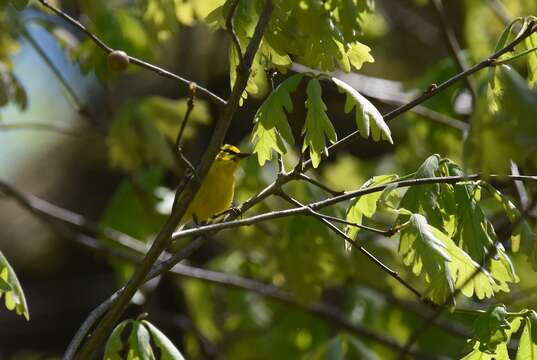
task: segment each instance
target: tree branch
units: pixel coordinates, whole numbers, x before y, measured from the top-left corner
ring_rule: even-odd
[[[233,43],[238,55],[239,61],[239,67],[243,68],[244,62],[240,41],[235,30],[234,22],[234,18],[236,10],[240,0],[233,0],[230,4],[229,13],[226,19],[226,28],[230,33]],[[233,47],[232,50],[233,52]]]
[[[385,121],[389,121],[406,112],[448,88],[459,81],[487,67],[496,66],[496,60],[502,55],[513,50],[515,46],[522,42],[526,38],[537,31],[537,26],[533,25],[528,27],[523,33],[503,48],[492,54],[488,58],[466,70],[457,74],[451,78],[425,92],[415,99],[391,111],[383,116]],[[356,130],[328,147],[328,152],[332,153],[345,146],[351,142],[360,133]],[[311,160],[307,160],[304,165],[307,170],[312,165]]]
[[[363,254],[387,274],[392,277],[421,300],[430,305],[433,304],[424,300],[424,296],[409,283],[405,280],[395,271],[386,266],[385,264],[364,248],[355,240],[349,237],[336,226],[321,216],[308,206],[305,206],[282,191],[278,194],[292,205],[300,207],[305,207],[311,215],[317,218],[336,234]]]
[[[108,335],[128,304],[140,285],[144,283],[152,274],[154,269],[153,265],[170,242],[171,236],[200,187],[212,163],[218,152],[233,117],[239,105],[239,101],[248,81],[253,60],[262,39],[265,28],[268,24],[273,7],[271,0],[267,0],[264,6],[250,42],[244,56],[244,69],[238,69],[235,85],[229,99],[221,110],[219,119],[216,124],[210,142],[198,168],[197,173],[201,181],[192,181],[188,182],[178,202],[178,197],[176,193],[176,203],[169,218],[157,236],[153,244],[139,267],[129,281],[122,292],[112,306],[96,326],[92,335],[81,348],[79,358],[88,359],[93,354]],[[186,250],[178,253],[184,258],[191,253]],[[203,240],[196,240],[194,242],[203,242]]]
[[[537,181],[537,176],[516,175],[489,175],[473,174],[465,176],[454,176],[423,178],[416,179],[402,180],[349,192],[336,196],[295,208],[269,212],[234,221],[227,221],[227,218],[220,222],[191,229],[182,230],[173,234],[172,239],[177,240],[184,237],[194,236],[198,236],[206,233],[243,226],[253,225],[260,222],[280,218],[297,215],[306,215],[311,209],[316,210],[365,195],[382,191],[389,186],[394,188],[402,188],[420,185],[444,183],[451,184],[460,182],[471,181],[490,178],[495,179],[505,179],[516,180]],[[264,198],[277,192],[281,184],[275,185],[271,185],[271,187],[266,189],[255,198],[256,204],[258,198]],[[250,201],[254,202],[252,198]]]
[[[38,2],[65,20],[73,26],[81,31],[103,50],[106,54],[110,54],[114,50],[94,34],[78,21],[67,14],[60,9],[51,4],[48,0],[38,0]],[[128,55],[129,61],[131,63],[156,73],[161,76],[178,82],[184,85],[189,86],[192,82],[180,76],[162,68],[132,56]],[[214,104],[220,107],[226,103],[223,99],[207,89],[201,86],[197,85],[198,91]]]
[[[80,215],[63,208],[58,207],[32,195],[21,192],[6,183],[0,182],[0,189],[6,196],[10,196],[17,201],[19,205],[52,226],[54,220],[71,226],[82,233],[71,230],[69,236],[74,238],[80,244],[108,255],[133,262],[139,262],[143,259],[137,254],[145,254],[147,250],[146,244],[125,234],[112,229],[106,229],[117,234],[111,240],[125,248],[112,249],[93,237],[85,235],[86,232],[95,232],[94,228],[86,224],[94,224],[94,223]],[[263,296],[269,297],[277,301],[309,311],[317,305],[308,306],[298,303],[283,290],[275,286],[261,283],[257,281],[236,276],[192,267],[176,263],[169,271],[175,274],[195,278],[225,286],[251,291]],[[91,316],[84,322],[71,342],[64,357],[73,357],[86,333],[90,330],[94,323],[112,304],[119,294],[121,289],[111,298],[93,311]],[[382,294],[389,302],[401,307],[419,316],[424,317],[423,309],[419,309],[412,305],[402,302],[389,293],[382,292]],[[471,336],[466,329],[448,323],[434,324],[454,336],[466,338]],[[350,329],[346,325],[340,323],[336,317],[330,320],[337,328],[346,330],[362,337],[361,331]],[[170,254],[162,254],[166,257],[172,256]],[[61,235],[67,235],[62,230]],[[362,335],[367,337],[367,333]]]

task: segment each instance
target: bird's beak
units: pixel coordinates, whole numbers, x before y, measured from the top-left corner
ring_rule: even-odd
[[[240,159],[243,159],[250,156],[251,155],[253,154],[250,153],[240,153],[235,155]]]

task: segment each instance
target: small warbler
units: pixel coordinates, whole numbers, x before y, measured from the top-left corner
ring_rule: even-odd
[[[209,219],[214,216],[222,213],[230,208],[233,200],[235,183],[234,175],[238,167],[240,160],[250,155],[247,153],[241,153],[239,149],[233,145],[225,144],[221,149],[213,163],[199,190],[187,210],[183,218],[183,224],[192,220],[199,221],[204,221]]]

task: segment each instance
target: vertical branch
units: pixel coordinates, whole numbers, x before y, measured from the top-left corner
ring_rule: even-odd
[[[187,166],[189,170],[193,173],[197,180],[199,180],[199,178],[195,169],[195,168],[182,151],[182,138],[189,119],[190,115],[193,110],[194,106],[194,101],[196,92],[197,84],[192,81],[189,85],[189,98],[187,104],[187,109],[184,116],[180,129],[176,138],[175,147],[175,151],[177,152],[178,158],[184,162]]]
[[[239,67],[243,69],[244,61],[240,41],[236,32],[234,24],[234,16],[238,5],[240,0],[233,0],[230,5],[229,12],[226,21],[226,28],[230,33],[233,43],[238,55],[239,59]]]

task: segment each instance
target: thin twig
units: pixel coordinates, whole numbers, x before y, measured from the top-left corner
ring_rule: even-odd
[[[189,84],[189,98],[187,102],[187,108],[176,139],[175,146],[175,150],[179,159],[186,164],[188,168],[198,181],[200,181],[199,177],[194,166],[182,152],[182,141],[183,135],[189,119],[190,115],[194,108],[195,102],[194,103],[197,85],[194,81]]]
[[[238,55],[239,61],[239,67],[242,68],[244,67],[244,63],[241,45],[237,34],[235,29],[234,22],[234,18],[236,10],[240,0],[232,0],[229,7],[229,12],[226,19],[226,27],[230,34],[232,38],[233,43]]]
[[[494,61],[494,65],[499,65],[506,64],[519,58],[527,55],[535,51],[537,51],[537,46],[525,50],[510,57],[503,59],[498,59]]]
[[[466,70],[457,74],[439,85],[436,86],[425,92],[413,100],[391,111],[383,116],[385,121],[389,121],[406,112],[448,88],[459,81],[483,69],[496,65],[495,62],[501,55],[511,51],[526,38],[537,31],[537,27],[534,23],[533,26],[530,26],[515,39],[503,48],[494,53],[488,58]],[[348,135],[328,147],[328,152],[333,153],[350,143],[355,137],[359,135],[359,131],[354,131]],[[304,163],[306,170],[312,165],[311,159]]]
[[[303,173],[300,173],[299,175],[301,179],[302,179],[312,184],[329,193],[334,196],[336,196],[340,195],[344,193],[343,191],[337,191],[332,189],[320,182],[314,179]]]
[[[115,50],[110,47],[97,36],[90,31],[78,21],[67,14],[60,9],[51,4],[48,0],[38,0],[38,2],[59,16],[84,33],[107,54],[108,54]],[[139,59],[129,55],[128,54],[129,62],[138,66],[149,70],[163,77],[177,81],[184,85],[189,86],[190,81],[180,76],[162,68]],[[204,87],[197,85],[198,91],[209,100],[219,107],[223,106],[227,102],[218,96]]]
[[[340,237],[342,238],[363,254],[386,273],[392,277],[420,299],[427,304],[432,305],[432,303],[426,301],[423,295],[395,271],[386,266],[386,265],[367,250],[360,245],[356,240],[349,237],[336,226],[329,221],[325,219],[308,206],[305,206],[282,191],[278,195],[293,205],[300,207],[306,207],[308,212],[319,219],[323,223]]]
[[[4,183],[0,183],[0,189],[18,201],[21,206],[50,225],[54,225],[51,221],[59,221],[75,228],[77,232],[71,230],[70,236],[83,245],[111,256],[134,262],[140,262],[142,258],[134,253],[143,255],[147,250],[146,244],[123,233],[110,229],[119,235],[110,239],[128,250],[121,248],[110,248],[100,241],[77,231],[86,232],[90,230],[86,224],[94,223],[80,215],[58,207],[43,200],[22,192]],[[293,306],[297,306],[309,311],[315,310],[315,305],[307,307],[291,299],[286,299],[289,295],[283,290],[272,285],[260,283],[254,280],[242,278],[234,275],[220,273],[179,264],[175,264],[170,271],[175,274],[212,282],[225,286],[229,286],[253,292]],[[103,311],[113,303],[113,299],[94,311],[95,316],[91,317],[79,330],[78,334],[86,333]],[[383,292],[383,296],[395,304],[420,316],[424,316],[423,312],[400,301],[391,294]],[[448,324],[438,324],[440,328],[455,336],[466,338],[470,336],[464,329]],[[351,329],[344,323],[340,323],[339,318],[325,318],[338,327],[367,338],[367,334],[362,334],[360,330],[356,330],[356,324]],[[76,335],[69,347],[65,356],[72,356],[76,351],[83,337]],[[130,238],[129,242],[122,241],[125,238]],[[172,256],[170,254],[162,254],[166,257]]]
[[[229,221],[226,217],[222,222],[201,226],[197,228],[181,230],[173,234],[173,240],[177,240],[181,238],[201,235],[205,233],[211,233],[216,231],[255,224],[264,221],[296,215],[303,215],[308,213],[310,209],[317,210],[348,200],[369,194],[382,191],[388,187],[399,188],[411,187],[419,185],[445,183],[449,184],[490,178],[493,179],[504,179],[530,181],[537,181],[537,176],[516,175],[488,175],[472,174],[464,176],[450,176],[400,180],[389,183],[361,189],[315,202],[297,208],[273,211],[238,220]],[[248,200],[253,203],[257,203],[258,199],[277,193],[280,189],[281,183],[267,188],[255,198]],[[242,209],[240,205],[238,209]]]
[[[220,116],[217,122],[210,141],[197,170],[200,181],[192,181],[188,182],[178,202],[178,195],[176,194],[174,207],[170,216],[158,234],[152,246],[116,301],[99,322],[91,335],[80,350],[79,357],[86,360],[96,351],[126,308],[139,286],[145,282],[150,275],[154,273],[154,265],[162,253],[169,245],[173,231],[177,228],[190,203],[194,198],[208,172],[211,165],[215,158],[224,139],[230,124],[239,105],[239,101],[248,81],[254,57],[259,47],[265,30],[267,26],[273,9],[272,0],[266,0],[251,40],[248,45],[244,58],[244,69],[238,69],[235,84],[229,99],[221,109]],[[204,241],[202,237],[201,240],[195,240],[191,243]]]

